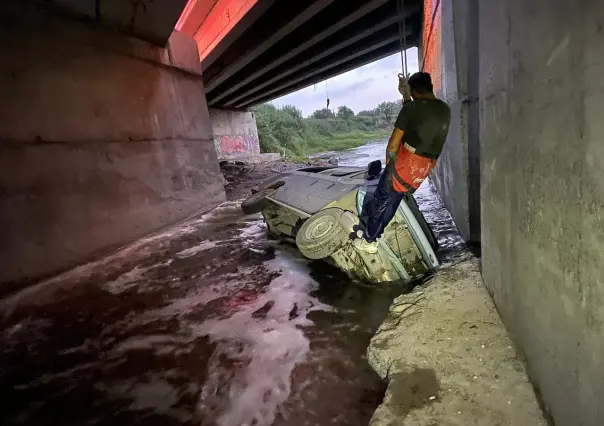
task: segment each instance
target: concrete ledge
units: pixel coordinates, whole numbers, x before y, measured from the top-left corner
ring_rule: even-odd
[[[220,161],[239,161],[245,163],[254,164],[267,163],[281,161],[281,155],[278,153],[264,153],[262,154],[245,156],[237,155],[228,155],[220,157]]]
[[[3,46],[7,51],[5,57],[10,58],[10,49],[16,49],[20,55],[26,57],[48,51],[48,56],[53,56],[58,67],[62,62],[77,60],[102,53],[106,55],[119,55],[152,63],[156,65],[177,68],[185,72],[201,76],[201,67],[196,40],[184,33],[174,30],[166,36],[166,43],[152,44],[147,41],[115,31],[85,17],[91,12],[84,4],[71,0],[61,0],[62,3],[68,3],[74,16],[60,12],[48,2],[32,1],[16,1],[0,2],[0,18],[5,25],[0,26],[0,32],[6,42]]]
[[[516,353],[488,293],[483,286],[477,258],[470,258],[458,264],[440,271],[430,282],[410,293],[395,299],[387,318],[371,341],[368,351],[369,362],[376,372],[389,382],[384,402],[375,413],[371,421],[372,426],[475,425],[487,426],[498,425],[537,426],[546,424],[533,389],[529,381],[522,362]]]
[[[168,41],[167,47],[169,55],[169,63],[165,65],[170,65],[192,73],[202,75],[201,66],[197,44],[193,38],[179,31],[173,31],[173,32]]]

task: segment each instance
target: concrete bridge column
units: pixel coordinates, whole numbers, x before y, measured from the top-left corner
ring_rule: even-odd
[[[117,33],[88,20],[78,21],[41,6],[44,2],[9,2],[0,5],[0,36],[3,54],[0,63],[0,237],[0,291],[5,291],[73,266],[112,248],[142,236],[220,203],[225,197],[207,108],[196,43],[186,35],[174,32],[166,47],[159,47],[142,40]]]
[[[601,1],[539,0],[503,0],[480,3],[480,112],[483,272],[484,280],[516,344],[526,358],[529,372],[557,426],[594,426],[603,424],[604,411],[604,199],[604,9]]]
[[[601,263],[604,256],[604,122],[601,117],[604,106],[604,7],[596,0],[577,2],[566,0],[503,0],[499,1],[455,0],[425,0],[423,44],[427,71],[433,73],[439,94],[453,106],[453,121],[447,145],[434,176],[439,191],[465,239],[481,238],[483,279],[519,351],[525,356],[529,374],[557,426],[600,425],[604,416],[604,268]],[[482,219],[478,229],[476,218]]]

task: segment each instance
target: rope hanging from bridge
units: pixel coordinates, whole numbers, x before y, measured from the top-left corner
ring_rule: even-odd
[[[398,27],[399,33],[399,38],[401,54],[401,61],[402,73],[398,74],[398,78],[409,78],[407,63],[407,49],[406,38],[407,34],[406,29],[406,22],[405,15],[404,0],[397,0]]]

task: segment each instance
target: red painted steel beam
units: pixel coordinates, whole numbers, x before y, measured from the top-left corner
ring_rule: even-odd
[[[188,0],[188,1],[175,27],[176,30],[183,32],[189,36],[194,37],[198,30],[212,10],[215,5],[220,0]]]
[[[218,44],[206,55],[201,63],[203,72],[204,71],[211,67],[233,44],[238,43],[241,38],[246,36],[247,32],[253,25],[259,19],[275,4],[277,0],[258,0],[255,4],[238,22],[227,34],[223,36]]]
[[[193,37],[197,43],[201,61],[203,61],[210,53],[225,37],[259,0],[189,0],[175,28]]]

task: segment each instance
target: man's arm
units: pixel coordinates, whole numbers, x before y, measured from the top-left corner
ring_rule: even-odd
[[[404,134],[409,124],[410,118],[414,109],[414,105],[412,101],[405,101],[397,118],[394,127],[394,129],[387,145],[386,152],[386,164],[388,164],[390,160],[396,158],[403,139]]]
[[[390,160],[395,158],[398,152],[403,139],[404,131],[401,130],[395,127],[390,137],[386,150],[386,164],[388,164]]]

